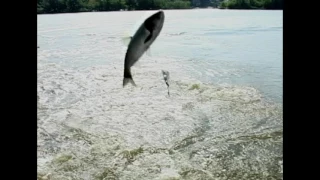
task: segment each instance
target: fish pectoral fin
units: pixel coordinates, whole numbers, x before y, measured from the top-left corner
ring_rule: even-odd
[[[122,40],[124,44],[124,45],[128,46],[132,39],[132,36],[128,36],[130,37],[126,37],[122,38]]]
[[[148,35],[144,42],[145,43],[146,43],[151,40],[151,39],[153,35],[152,30],[149,35],[149,37]]]

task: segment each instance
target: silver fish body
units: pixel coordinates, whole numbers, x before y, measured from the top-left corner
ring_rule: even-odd
[[[125,57],[124,72],[123,87],[129,82],[130,82],[135,86],[136,86],[132,78],[131,69],[131,68],[141,57],[145,52],[147,50],[148,50],[151,45],[159,35],[162,29],[165,17],[163,11],[158,11],[158,12],[154,14],[145,20],[139,28],[131,39],[130,43],[129,43],[127,51]]]
[[[169,82],[168,82],[170,77],[169,72],[164,70],[162,70],[163,77],[168,89],[168,96],[170,96],[169,87]]]
[[[169,78],[169,72],[164,70],[162,70],[162,75],[163,73],[164,80],[168,87],[169,87],[169,82],[168,84]]]

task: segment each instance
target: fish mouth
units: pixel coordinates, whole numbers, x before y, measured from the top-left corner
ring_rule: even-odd
[[[148,29],[150,32],[156,29],[160,29],[160,31],[162,27],[164,22],[164,12],[161,10],[151,16],[147,19],[146,19],[144,23],[147,30]]]
[[[164,12],[161,10],[159,11],[153,15],[154,18],[163,20],[164,18]]]

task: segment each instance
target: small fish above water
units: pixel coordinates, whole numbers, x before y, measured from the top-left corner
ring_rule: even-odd
[[[164,80],[167,86],[168,90],[168,94],[170,97],[169,88],[169,82],[168,84],[169,78],[169,72],[164,70],[162,70],[162,75],[163,73]]]
[[[131,39],[130,43],[129,43],[127,51],[125,57],[124,71],[123,88],[129,82],[131,82],[135,87],[136,85],[132,79],[131,68],[149,48],[156,38],[157,38],[161,31],[163,26],[164,20],[165,19],[164,12],[160,10],[145,20],[139,28]]]

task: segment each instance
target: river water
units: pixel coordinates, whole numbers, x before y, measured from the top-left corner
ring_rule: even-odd
[[[133,78],[138,87],[130,86],[122,87],[124,57],[126,49],[124,37],[132,35],[145,18],[156,11],[105,12],[46,15],[38,15],[38,179],[124,179],[166,180],[181,179],[282,179],[282,134],[283,130],[282,97],[282,11],[195,9],[197,10],[165,10],[165,22],[162,32],[151,47],[150,52],[142,57],[132,69]],[[170,71],[170,97],[160,70]]]

